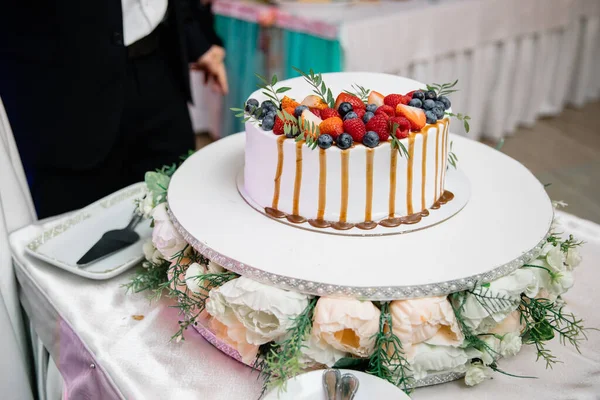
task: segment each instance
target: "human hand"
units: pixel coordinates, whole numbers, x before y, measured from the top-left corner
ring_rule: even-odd
[[[204,73],[204,77],[205,83],[210,83],[214,90],[224,95],[228,93],[228,85],[226,71],[224,63],[225,51],[221,46],[212,45],[206,53],[201,56],[196,62],[191,64],[191,69],[201,71]]]

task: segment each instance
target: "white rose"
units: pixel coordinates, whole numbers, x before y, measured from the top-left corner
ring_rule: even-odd
[[[192,263],[187,269],[185,275],[185,282],[188,289],[192,292],[198,294],[202,291],[205,291],[201,287],[201,283],[198,278],[201,274],[202,275],[206,273],[206,269],[201,265],[197,263]]]
[[[565,269],[564,271],[553,271],[553,277],[547,270],[540,268],[532,268],[540,285],[541,290],[538,295],[540,297],[545,297],[551,301],[555,301],[559,295],[560,296],[573,286],[574,281],[572,272]],[[545,268],[552,269],[547,263],[543,263]],[[535,265],[541,260],[536,260]]]
[[[579,252],[576,248],[570,247],[572,248],[569,248],[566,255],[566,259],[565,263],[566,263],[568,269],[571,270],[575,268],[581,263],[582,259],[582,258],[579,253]]]
[[[207,269],[208,273],[214,274],[221,273],[225,272],[225,268],[224,268],[218,264],[212,261],[209,261],[208,264]]]
[[[316,364],[326,365],[328,367],[333,367],[338,360],[344,357],[347,353],[336,349],[332,346],[319,338],[315,335],[311,334],[304,344],[304,346],[301,350],[300,364],[308,366],[312,366]]]
[[[442,371],[447,372],[465,372],[467,362],[472,358],[477,357],[481,354],[475,350],[473,351],[477,353],[470,354],[464,349],[451,346],[438,346],[421,343],[411,347],[411,349],[405,353],[412,370],[413,376],[417,380],[425,378],[428,374]]]
[[[166,203],[162,203],[153,209],[152,216],[154,220],[154,226],[152,234],[152,241],[156,248],[163,256],[167,260],[173,259],[175,255],[183,250],[188,245],[173,225],[168,215]]]
[[[154,264],[160,264],[163,260],[162,254],[156,249],[151,239],[150,239],[143,244],[143,252],[146,260]]]
[[[472,363],[467,369],[465,377],[465,383],[469,386],[474,386],[478,384],[491,377],[492,370],[488,367],[480,363]]]
[[[521,293],[534,290],[535,286],[535,274],[532,268],[521,268],[504,277],[498,279],[489,283],[489,287],[479,287],[474,289],[483,296],[488,297],[501,297],[505,300],[500,301],[496,301],[488,299],[465,292],[465,296],[462,311],[462,315],[465,319],[465,323],[472,329],[479,333],[486,333],[498,323],[503,320],[518,307]],[[454,307],[460,306],[463,299],[460,296]]]
[[[280,338],[294,323],[293,319],[303,312],[308,305],[309,296],[280,289],[265,285],[242,276],[210,291],[209,296],[211,301],[207,305],[207,312],[227,326],[234,325],[238,320],[246,329],[246,341],[253,345],[261,345]]]
[[[146,193],[146,194],[143,199],[142,198],[138,204],[138,213],[139,213],[145,218],[150,218],[152,214],[152,212],[155,207],[153,196],[151,193]]]
[[[516,355],[520,350],[522,346],[522,339],[518,333],[506,333],[500,342],[500,352],[501,356],[505,357],[512,356]]]
[[[480,336],[481,338],[489,347],[489,349],[481,351],[481,355],[479,358],[483,361],[484,365],[490,365],[501,356],[504,357],[516,355],[521,349],[522,341],[519,333],[507,333],[503,335],[492,334]]]
[[[550,250],[545,254],[545,260],[550,267],[555,271],[562,271],[566,270],[565,261],[565,255],[561,250],[560,246],[552,246]]]

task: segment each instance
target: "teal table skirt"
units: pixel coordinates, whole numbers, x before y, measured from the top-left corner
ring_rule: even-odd
[[[230,92],[224,99],[220,137],[226,136],[244,130],[243,123],[228,110],[232,107],[240,108],[251,93],[257,89],[256,73],[269,77],[275,73],[280,80],[299,76],[291,67],[297,67],[304,71],[312,69],[317,72],[339,72],[343,70],[343,60],[341,46],[339,41],[325,39],[304,33],[291,31],[274,27],[265,28],[255,23],[220,15],[215,15],[215,29],[223,41],[227,53],[226,65],[229,82]]]

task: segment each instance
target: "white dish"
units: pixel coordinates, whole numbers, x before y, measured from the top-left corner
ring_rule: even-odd
[[[265,395],[264,400],[326,400],[326,396],[322,382],[322,378],[324,370],[317,370],[299,375],[291,379],[286,382],[287,390],[281,391],[274,389]],[[341,374],[350,373],[356,376],[359,380],[359,387],[354,400],[364,400],[383,399],[406,400],[411,399],[401,389],[382,379],[362,372],[349,370],[340,370]]]
[[[26,246],[25,251],[31,255],[66,271],[91,279],[102,280],[111,278],[138,264],[144,258],[142,247],[144,242],[151,236],[152,231],[147,220],[142,221],[135,229],[140,236],[140,240],[124,249],[85,267],[79,267],[76,263],[101,237],[106,231],[124,228],[131,218],[135,207],[134,200],[142,195],[145,183],[137,183],[121,190],[98,201],[55,222],[53,226],[42,233]]]

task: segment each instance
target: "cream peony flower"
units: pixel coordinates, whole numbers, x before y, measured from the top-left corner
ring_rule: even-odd
[[[154,264],[160,264],[164,260],[161,253],[155,248],[153,243],[151,239],[150,239],[143,244],[143,252],[146,260]]]
[[[207,268],[207,273],[215,274],[218,273],[222,273],[226,271],[225,268],[224,268],[218,264],[212,261],[209,261]]]
[[[477,350],[471,349],[467,350],[451,346],[436,346],[423,343],[411,346],[410,350],[405,352],[406,357],[412,369],[413,377],[417,380],[426,378],[428,374],[442,371],[447,372],[457,372],[462,373],[466,371],[466,364],[472,358],[481,356]]]
[[[578,249],[572,247],[568,249],[565,262],[568,270],[571,270],[575,268],[581,263],[582,259],[582,258],[579,253]]]
[[[210,330],[216,337],[236,350],[240,355],[244,363],[251,365],[255,360],[260,346],[249,344],[246,340],[247,332],[245,327],[238,321],[233,320],[229,326],[222,323],[215,318],[210,318],[208,326]],[[210,300],[209,298],[206,305],[210,304]]]
[[[156,248],[163,256],[167,260],[171,260],[175,255],[181,251],[188,245],[184,239],[174,227],[168,215],[166,203],[162,203],[153,209],[152,216],[154,220],[154,226],[152,234],[152,241]]]
[[[535,281],[536,277],[535,268],[521,268],[506,276],[498,279],[489,283],[489,287],[485,288],[481,288],[481,293],[485,293],[486,297],[495,296],[500,296],[506,299],[501,302],[497,302],[476,296],[470,293],[465,293],[465,300],[463,305],[462,314],[467,325],[478,333],[484,333],[488,332],[497,324],[503,320],[518,307],[521,293],[525,292],[531,294],[538,291]]]
[[[492,370],[488,367],[480,363],[472,363],[467,369],[465,377],[465,381],[466,385],[470,386],[474,386],[478,384],[491,377]]]
[[[392,316],[392,325],[394,334],[400,339],[405,351],[409,350],[411,346],[423,342],[434,345],[441,345],[458,347],[463,342],[464,338],[456,320],[451,304],[445,296],[408,300],[398,300],[390,303],[390,312]]]
[[[490,331],[490,333],[502,335],[508,333],[515,333],[519,334],[524,328],[524,323],[521,322],[520,316],[520,312],[516,310],[510,314]]]
[[[207,305],[207,311],[219,321],[229,327],[240,322],[246,329],[246,341],[253,345],[261,345],[280,338],[294,324],[293,319],[303,312],[308,305],[309,297],[302,294],[271,287],[242,276],[210,291],[209,296],[211,301]]]
[[[375,341],[373,336],[378,332],[380,311],[372,302],[347,299],[338,299],[322,297],[318,301],[314,313],[313,332],[315,336],[339,350],[361,357],[367,357],[373,352]]]
[[[338,350],[312,333],[303,345],[306,346],[301,349],[302,356],[301,354],[300,360],[301,364],[308,366],[312,366],[316,364],[324,365],[328,367],[333,367],[337,361],[345,356],[345,352]]]

